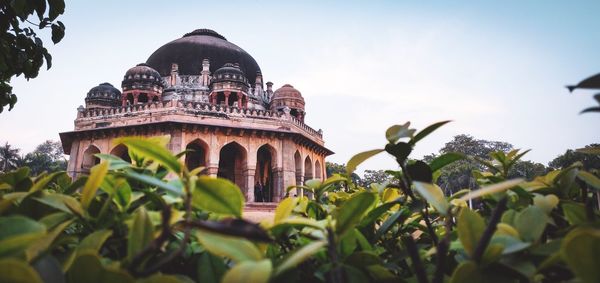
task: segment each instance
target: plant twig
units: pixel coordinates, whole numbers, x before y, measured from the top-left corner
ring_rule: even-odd
[[[500,220],[502,215],[507,208],[508,197],[505,197],[500,200],[495,208],[492,213],[489,223],[479,241],[474,252],[473,256],[473,260],[478,263],[480,263],[484,253],[495,231]]]
[[[448,251],[450,243],[450,238],[452,226],[452,214],[449,212],[445,220],[445,233],[444,237],[437,246],[437,252],[436,271],[433,279],[433,283],[442,283],[444,278],[445,266]]]
[[[167,241],[171,233],[169,222],[171,215],[171,211],[170,206],[164,206],[161,215],[162,217],[161,228],[162,226],[160,235],[141,251],[134,256],[128,268],[132,274],[137,274],[136,269],[143,260],[153,252],[159,249],[165,241]]]
[[[339,265],[339,261],[335,243],[334,234],[331,228],[327,228],[328,238],[328,255],[333,267],[330,273],[330,278],[329,282],[336,283],[340,283],[347,282],[344,277],[344,273]]]
[[[408,253],[411,258],[416,276],[419,283],[427,283],[429,282],[422,262],[420,258],[416,244],[413,239],[411,235],[406,235],[401,238],[406,247]]]

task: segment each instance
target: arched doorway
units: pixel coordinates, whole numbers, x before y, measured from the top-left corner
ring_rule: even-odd
[[[100,153],[100,151],[96,146],[92,145],[91,145],[84,151],[83,155],[82,168],[85,171],[89,171],[89,169],[95,165],[100,163],[100,159],[94,155]]]
[[[146,93],[140,93],[138,96],[138,103],[147,103],[149,99],[148,98],[148,94]]]
[[[255,176],[255,182],[262,187],[262,191],[260,193],[255,191],[255,201],[260,202],[272,202],[275,197],[276,193],[275,189],[275,181],[273,175],[273,168],[275,163],[276,157],[276,151],[271,145],[265,144],[258,149],[257,154],[257,160]],[[256,189],[256,183],[255,186]]]
[[[246,150],[242,146],[235,142],[231,142],[221,148],[219,156],[219,160],[218,177],[228,179],[244,190],[246,189],[245,182],[243,172],[245,168],[246,160]]]
[[[308,180],[313,179],[313,169],[312,162],[309,156],[307,156],[305,160],[304,169],[304,180],[305,182]]]
[[[110,154],[118,157],[126,161],[131,163],[131,159],[128,152],[128,148],[124,145],[123,144],[119,144],[111,150]]]
[[[318,179],[322,180],[322,168],[320,163],[319,160],[316,160],[315,163],[315,178]]]
[[[239,98],[237,93],[235,92],[233,92],[229,94],[228,99],[228,106],[231,107],[235,106],[236,108],[238,105],[238,100]]]
[[[185,163],[188,169],[191,170],[201,166],[205,167],[208,162],[207,158],[208,146],[205,142],[199,139],[196,139],[188,144],[186,147],[187,152],[185,158]]]
[[[127,106],[128,105],[133,105],[134,103],[134,97],[132,93],[128,93],[126,97]]]

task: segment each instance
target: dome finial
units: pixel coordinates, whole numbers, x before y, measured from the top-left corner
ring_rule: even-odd
[[[204,28],[202,29],[197,29],[191,32],[185,34],[183,37],[186,37],[200,35],[216,37],[227,41],[227,39],[223,36],[213,30]]]

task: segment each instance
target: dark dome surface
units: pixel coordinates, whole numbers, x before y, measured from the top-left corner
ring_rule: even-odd
[[[212,74],[227,63],[238,63],[240,68],[244,73],[249,82],[254,83],[255,81],[257,72],[260,72],[260,68],[254,58],[241,48],[225,39],[225,38],[214,31],[207,29],[198,29],[164,45],[155,51],[148,59],[146,63],[151,67],[158,71],[162,76],[166,76],[170,75],[172,63],[177,63],[180,75],[200,75],[202,68],[202,60],[207,58],[210,62],[210,70]]]

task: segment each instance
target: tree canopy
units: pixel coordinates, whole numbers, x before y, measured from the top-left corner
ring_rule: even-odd
[[[43,44],[42,40],[36,35],[36,30],[51,29],[51,40],[56,44],[64,37],[65,25],[56,18],[64,13],[65,5],[64,0],[41,0],[37,1],[21,0],[1,0],[0,6],[0,114],[7,105],[10,112],[17,101],[17,96],[12,92],[11,77],[23,75],[27,80],[38,76],[39,70],[45,62],[48,70],[52,65],[52,58]]]

